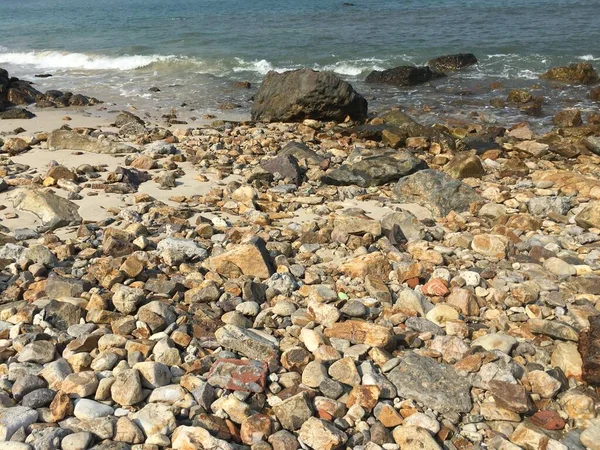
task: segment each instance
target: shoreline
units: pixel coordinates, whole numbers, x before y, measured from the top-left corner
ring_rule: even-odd
[[[250,122],[228,122],[220,117],[169,125],[154,113],[102,104],[81,109],[40,110],[34,119],[0,122],[0,327],[0,439],[14,439],[18,450],[31,450],[52,435],[64,450],[115,450],[217,448],[228,450],[296,450],[302,446],[313,449],[399,450],[457,448],[468,450],[548,447],[554,450],[582,450],[595,446],[599,376],[596,366],[600,334],[600,115],[569,108],[552,115],[552,131],[541,133],[528,123],[491,123],[481,114],[450,125],[425,125],[398,108],[367,116],[366,98],[330,75],[302,71],[272,76],[269,95],[258,90]],[[529,111],[540,106],[531,92],[510,90],[517,107]],[[272,117],[296,117],[299,112],[324,116],[280,123]],[[319,94],[302,96],[309,85]],[[18,126],[27,129],[16,136],[9,134]],[[287,78],[292,88],[280,95]]]

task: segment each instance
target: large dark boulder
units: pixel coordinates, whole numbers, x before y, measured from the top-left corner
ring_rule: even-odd
[[[367,101],[353,89],[351,85],[329,72],[320,72],[309,69],[301,69],[282,73],[269,71],[255,96],[251,112],[252,119],[257,121],[272,122],[294,122],[311,119],[342,122],[349,116],[352,120],[361,121],[367,118]]]
[[[27,110],[22,108],[11,108],[4,110],[0,104],[0,120],[21,119],[29,119],[34,117],[36,115]]]
[[[568,66],[552,68],[540,76],[540,78],[545,79],[559,81],[572,84],[590,85],[598,82],[600,79],[598,75],[591,64],[583,62],[581,63],[575,63]]]
[[[429,67],[403,66],[397,67],[381,71],[374,70],[367,76],[365,81],[368,83],[379,84],[384,84],[396,86],[412,86],[424,83],[444,75],[433,71]]]
[[[394,196],[397,201],[401,203],[416,203],[431,210],[432,214],[437,217],[441,217],[445,216],[452,211],[459,212],[463,212],[469,210],[471,203],[483,202],[483,198],[478,195],[473,189],[459,180],[455,180],[446,174],[432,169],[426,169],[403,178],[398,182],[394,189]]]
[[[447,55],[441,56],[433,59],[428,62],[428,66],[435,72],[440,72],[457,71],[470,66],[477,64],[478,61],[474,54],[470,53],[460,53],[462,54]]]

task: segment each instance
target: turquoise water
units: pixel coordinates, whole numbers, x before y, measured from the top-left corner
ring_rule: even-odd
[[[503,80],[509,85],[527,85],[550,66],[583,60],[600,61],[599,0],[511,0],[492,2],[481,0],[405,0],[350,0],[355,6],[346,6],[340,0],[258,0],[254,1],[224,0],[21,0],[0,0],[0,65],[18,77],[30,77],[41,72],[54,74],[51,78],[39,82],[42,88],[69,88],[120,103],[146,102],[156,108],[178,106],[182,101],[201,111],[216,110],[218,103],[231,102],[247,110],[251,93],[231,88],[232,81],[245,80],[258,83],[267,71],[306,67],[334,71],[351,82],[377,106],[409,101],[418,106],[430,102],[447,104],[448,93],[467,89],[483,95],[478,89],[493,80]],[[362,81],[370,70],[387,68],[402,64],[422,64],[435,55],[469,51],[481,60],[477,67],[433,87],[407,91],[375,88],[363,85]],[[147,89],[158,86],[162,91],[152,95]]]

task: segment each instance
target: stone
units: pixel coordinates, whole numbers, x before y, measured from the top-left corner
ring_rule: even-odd
[[[133,369],[139,372],[141,382],[143,387],[153,389],[170,384],[171,382],[171,373],[168,366],[162,363],[151,361],[144,361],[134,365]]]
[[[394,441],[399,445],[402,450],[440,450],[442,449],[431,435],[425,428],[409,425],[401,425],[403,426],[396,427],[393,432]]]
[[[254,414],[241,424],[240,435],[242,442],[248,445],[256,444],[262,441],[266,442],[271,433],[272,427],[271,420],[268,415],[260,414]]]
[[[90,447],[93,441],[93,437],[91,433],[87,432],[77,432],[64,437],[61,442],[61,446],[62,450],[85,450]]]
[[[51,404],[56,394],[55,390],[44,388],[40,388],[42,389],[37,389],[23,396],[21,403],[22,406],[28,407],[34,409],[45,407]]]
[[[475,65],[478,61],[474,54],[470,53],[461,53],[459,54],[445,55],[429,60],[427,64],[434,71],[443,73],[451,71],[458,71],[471,66]]]
[[[471,188],[458,180],[454,180],[444,173],[429,169],[422,170],[401,179],[394,188],[394,196],[397,201],[403,203],[416,203],[430,209],[433,214],[438,217],[445,216],[452,211],[459,212],[463,212],[469,209],[471,203],[483,202],[483,199]]]
[[[237,352],[251,359],[271,363],[277,356],[278,352],[278,348],[277,344],[255,330],[241,328],[235,325],[226,325],[218,329],[215,333],[215,337],[219,344],[226,348]]]
[[[137,305],[141,303],[145,298],[144,290],[121,285],[118,285],[115,290],[112,300],[116,310],[124,314],[131,314],[137,311]]]
[[[553,377],[549,374],[541,370],[535,370],[527,373],[527,379],[531,387],[532,393],[540,395],[543,398],[553,398],[556,393],[560,390],[562,385],[560,381]]]
[[[581,210],[575,217],[575,222],[580,226],[585,229],[594,228],[600,228],[600,202],[592,202]]]
[[[540,75],[540,78],[574,84],[581,84],[586,85],[595,84],[599,79],[598,75],[590,63],[582,62],[560,67],[555,67],[550,69],[544,74]]]
[[[72,373],[65,378],[60,385],[61,391],[69,395],[73,398],[81,398],[88,397],[95,393],[98,386],[98,381],[95,372],[91,371],[84,371],[77,373]]]
[[[419,170],[425,169],[427,166],[425,162],[415,157],[408,152],[396,152],[392,155],[388,156],[387,155],[368,157],[353,162],[349,162],[327,172],[320,180],[326,184],[339,186],[356,185],[364,187],[379,186],[398,180]]]
[[[372,323],[355,320],[348,320],[344,322],[338,322],[325,330],[325,336],[332,338],[345,339],[349,341],[353,344],[364,344],[375,347],[385,347],[392,340],[391,330],[381,325],[376,325]]]
[[[437,363],[433,359],[413,353],[406,353],[402,357],[398,366],[388,373],[387,377],[395,386],[400,397],[416,400],[439,412],[469,412],[472,407],[469,382],[464,378],[458,375],[452,367],[444,364]]]
[[[137,412],[129,416],[135,424],[141,429],[146,436],[151,436],[158,433],[162,434],[169,435],[177,428],[175,416],[169,406],[159,403],[149,403]]]
[[[480,337],[474,340],[471,345],[473,346],[479,346],[488,351],[493,351],[498,350],[506,354],[510,354],[512,349],[517,345],[517,341],[514,337],[504,334],[496,333],[492,333]]]
[[[580,438],[581,443],[591,450],[596,450],[600,449],[600,425],[592,425],[586,429],[581,433]]]
[[[9,193],[9,198],[16,209],[33,213],[41,222],[41,228],[51,231],[61,227],[77,224],[81,223],[82,219],[78,212],[78,206],[72,202],[48,191],[40,189],[19,188]]]
[[[412,86],[424,83],[433,79],[437,74],[428,67],[403,66],[399,66],[393,68],[381,71],[375,70],[369,73],[365,80],[366,83],[379,84],[384,84],[396,86]]]
[[[581,333],[579,337],[578,351],[581,356],[583,362],[582,369],[582,379],[592,385],[600,385],[600,315],[589,317],[589,329]]]
[[[270,122],[297,122],[305,119],[330,120],[341,122],[348,116],[353,120],[365,120],[367,112],[367,101],[359,94],[355,92],[351,85],[329,72],[318,72],[307,68],[281,73],[271,71],[266,75],[255,96],[251,111],[252,120]]]
[[[479,234],[474,236],[471,245],[472,250],[484,256],[502,259],[506,256],[507,247],[506,240],[503,236],[488,234]]]
[[[143,397],[142,386],[140,376],[138,371],[134,369],[127,369],[117,374],[114,382],[111,387],[111,396],[114,401],[123,406],[131,406],[136,404],[143,400],[144,396]]]
[[[349,394],[345,405],[350,408],[354,405],[358,405],[368,412],[372,411],[379,399],[382,390],[376,385],[362,385],[358,386],[354,386]]]
[[[268,370],[267,366],[263,361],[249,360],[240,360],[223,358],[215,361],[210,370],[207,376],[207,380],[210,385],[219,387],[230,390],[252,392],[264,392]]]
[[[7,441],[21,428],[25,429],[37,421],[38,417],[38,412],[30,408],[19,406],[15,406],[10,408],[0,409],[0,441]]]
[[[563,127],[574,127],[583,125],[583,123],[580,111],[573,108],[560,111],[553,116],[552,121],[556,126]]]
[[[194,450],[200,448],[214,450],[235,450],[234,445],[229,443],[224,440],[213,437],[205,428],[194,426],[180,426],[176,428],[171,437],[171,445],[174,450]]]
[[[79,297],[82,293],[86,291],[87,283],[80,279],[63,277],[53,272],[47,278],[45,286],[45,291],[48,297],[55,299],[59,299],[65,297]],[[61,328],[69,324],[73,326],[75,320],[81,313],[80,309],[76,310],[69,306],[59,303],[50,302],[45,309],[49,317],[50,322]]]
[[[300,392],[300,393],[286,399],[277,404],[273,405],[273,412],[284,429],[294,431],[299,430],[304,423],[311,418],[313,413],[312,410],[311,403],[306,392]]]
[[[437,304],[426,313],[426,319],[430,321],[439,326],[444,326],[449,321],[456,320],[459,318],[459,314],[457,310],[449,305],[443,304]]]
[[[244,275],[266,279],[272,275],[273,271],[269,255],[263,240],[255,237],[251,239],[248,243],[236,245],[231,249],[217,256],[212,256],[209,260],[209,265],[213,271],[219,272],[222,266],[228,263],[232,264],[238,267]]]
[[[350,386],[355,386],[360,385],[361,379],[353,359],[348,357],[346,357],[334,362],[329,368],[328,373],[332,379]]]
[[[67,130],[59,129],[50,133],[48,137],[48,150],[73,150],[84,151],[92,153],[109,154],[134,153],[138,151],[135,147],[119,142],[114,142],[106,139],[102,140]]]
[[[583,361],[576,344],[572,342],[558,342],[553,350],[551,357],[551,363],[552,367],[557,367],[561,369],[567,378],[581,379],[582,375],[582,371]]]
[[[532,412],[535,408],[532,400],[524,387],[520,385],[497,380],[493,380],[488,383],[489,390],[497,403],[500,407],[519,413],[527,414]]]
[[[51,341],[35,341],[26,345],[19,353],[18,358],[19,362],[33,362],[42,364],[50,362],[54,360],[55,346]]]
[[[36,115],[29,111],[23,108],[10,108],[4,111],[0,111],[0,120],[28,119],[36,117]]]
[[[120,417],[117,421],[115,427],[115,431],[114,440],[131,444],[139,444],[143,443],[145,439],[144,435],[142,431],[130,418],[126,417]]]
[[[82,398],[75,402],[74,415],[79,419],[84,420],[101,417],[109,416],[114,413],[114,409],[107,405],[88,399]]]
[[[542,429],[527,421],[518,425],[510,437],[511,442],[526,450],[537,450],[543,448],[548,448],[547,446],[550,439],[548,435],[546,435]]]
[[[311,417],[303,423],[298,434],[300,440],[309,447],[315,450],[332,450],[340,447],[348,441],[348,436],[342,431],[338,429],[331,423],[323,420]]]
[[[268,172],[274,175],[278,174],[283,178],[291,179],[294,184],[299,185],[302,183],[302,171],[296,158],[291,155],[280,155],[260,162],[260,166]]]
[[[480,159],[476,154],[475,151],[467,151],[456,154],[444,167],[444,171],[451,177],[455,179],[472,178],[482,178],[485,174],[485,170]]]

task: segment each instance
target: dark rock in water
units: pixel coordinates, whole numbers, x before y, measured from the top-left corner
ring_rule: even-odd
[[[455,180],[443,173],[432,169],[427,169],[415,173],[401,179],[394,188],[394,195],[397,201],[404,203],[416,203],[430,209],[433,215],[440,217],[445,216],[452,211],[461,212],[468,210],[471,203],[484,201],[472,188],[458,180]]]
[[[553,116],[552,120],[555,125],[559,127],[574,127],[583,125],[583,121],[579,110],[574,108],[560,111]]]
[[[21,108],[10,108],[6,110],[1,112],[0,113],[0,119],[30,119],[36,116],[28,110]]]
[[[445,75],[432,71],[429,67],[403,66],[396,67],[382,71],[373,70],[367,77],[365,81],[368,83],[379,84],[385,84],[397,86],[412,86],[424,83],[433,79],[438,78]]]
[[[157,87],[152,87],[147,90],[150,92],[160,92],[161,90]]]
[[[9,88],[7,95],[7,100],[10,104],[17,105],[29,105],[35,102],[37,100],[26,92],[13,88]]]
[[[456,71],[477,64],[478,61],[474,54],[470,53],[460,53],[462,54],[447,55],[441,56],[433,59],[428,62],[428,65],[433,71],[438,72]]]
[[[302,182],[302,171],[298,164],[297,159],[291,155],[280,155],[273,158],[266,160],[260,162],[261,167],[273,175],[278,174],[285,178],[291,179],[296,185],[300,185]]]
[[[431,358],[408,352],[402,356],[400,364],[388,374],[388,379],[396,386],[399,397],[416,400],[439,412],[446,412],[465,413],[471,411],[472,403],[470,391],[471,386],[465,377],[459,376],[452,366],[438,363]]]
[[[243,89],[250,89],[251,87],[251,83],[248,81],[238,81],[233,84],[233,87]]]
[[[306,119],[329,120],[341,122],[349,116],[352,120],[361,121],[367,118],[367,101],[353,89],[351,85],[330,72],[319,72],[309,69],[300,69],[281,73],[271,71],[267,74],[255,97],[251,112],[252,119],[257,121],[276,122],[296,122]]]
[[[572,84],[580,84],[589,85],[598,82],[600,78],[590,63],[583,62],[579,63],[571,64],[568,66],[552,68],[540,76],[540,78],[545,79],[559,81]]]
[[[427,167],[425,162],[415,157],[408,152],[399,152],[393,149],[390,149],[382,155],[367,157],[354,162],[350,162],[330,171],[322,178],[321,182],[331,185],[358,185],[362,187],[379,186],[399,179]]]
[[[48,78],[54,76],[51,74],[37,74],[35,75],[34,76],[34,77],[39,78]]]
[[[509,92],[506,101],[509,103],[517,104],[526,103],[534,99],[531,93],[523,89],[514,89]]]
[[[600,385],[600,315],[596,315],[589,318],[590,327],[588,331],[581,333],[579,338],[578,349],[583,361],[582,374],[583,380],[593,385]]]
[[[321,163],[325,158],[309,148],[307,145],[301,142],[291,141],[283,147],[279,155],[285,156],[286,155],[290,155],[296,158],[298,161],[305,160],[310,164],[317,165]]]

